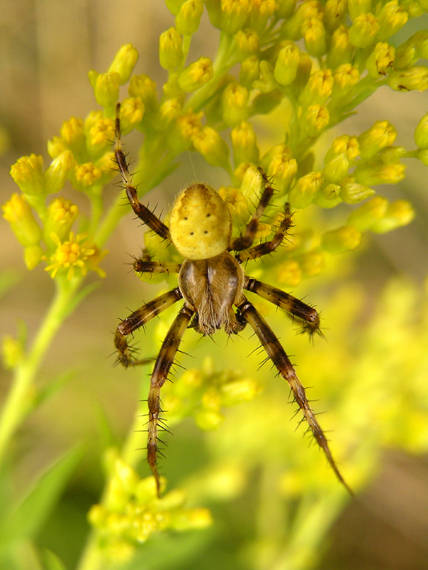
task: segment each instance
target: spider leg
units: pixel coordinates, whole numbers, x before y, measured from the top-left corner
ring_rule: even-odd
[[[288,203],[285,204],[284,217],[279,226],[278,230],[270,241],[264,242],[244,250],[236,254],[235,257],[239,263],[242,263],[262,256],[273,252],[283,241],[286,234],[292,223],[292,217]]]
[[[320,320],[318,312],[312,307],[304,303],[297,298],[281,290],[252,278],[246,277],[244,288],[259,295],[289,313],[292,317],[297,319],[303,323],[303,329],[311,335],[315,333],[320,333]]]
[[[148,432],[147,459],[156,482],[157,495],[160,496],[160,479],[157,467],[158,437],[158,427],[161,420],[160,416],[161,412],[160,403],[160,391],[167,377],[184,333],[194,312],[189,306],[184,305],[173,322],[163,342],[153,370],[148,400],[149,413]]]
[[[274,192],[273,188],[270,185],[267,177],[262,168],[259,167],[259,171],[263,179],[265,186],[256,209],[250,221],[247,223],[244,234],[239,237],[234,239],[230,248],[231,250],[238,251],[249,248],[252,244],[256,235],[260,218],[271,199]]]
[[[289,384],[295,399],[301,409],[310,429],[318,444],[322,449],[331,467],[339,480],[351,495],[353,495],[352,491],[345,481],[338,468],[331,453],[326,437],[316,418],[308,402],[304,388],[300,382],[290,361],[279,341],[264,319],[259,314],[253,305],[244,297],[238,305],[239,314],[251,325],[270,358],[281,375]]]
[[[147,261],[143,259],[136,259],[133,264],[134,270],[138,273],[179,273],[182,264],[168,263],[163,263],[155,261]]]
[[[138,360],[132,357],[131,350],[125,337],[143,325],[151,319],[177,301],[183,297],[178,287],[162,295],[139,308],[121,322],[116,329],[114,341],[115,346],[118,351],[118,360],[124,367],[134,366],[147,363],[153,359],[148,359]]]
[[[121,174],[123,184],[129,201],[136,215],[156,233],[161,237],[168,240],[170,236],[168,227],[144,205],[138,199],[137,190],[133,184],[131,175],[129,171],[129,167],[124,153],[122,149],[120,119],[120,102],[116,107],[115,132],[115,142],[114,151],[117,164]]]

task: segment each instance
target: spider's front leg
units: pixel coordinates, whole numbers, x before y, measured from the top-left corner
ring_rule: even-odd
[[[121,322],[116,329],[114,341],[115,346],[118,351],[118,361],[126,367],[139,365],[149,362],[154,359],[144,359],[140,360],[133,358],[130,348],[126,339],[126,336],[133,332],[164,310],[177,301],[182,298],[179,288],[175,289],[164,294],[139,308]]]
[[[322,449],[331,467],[339,480],[352,496],[352,491],[345,481],[336,464],[328,445],[327,439],[312,410],[307,399],[305,390],[300,382],[288,357],[276,336],[263,318],[249,301],[244,296],[237,306],[240,316],[248,322],[255,332],[270,358],[281,375],[289,384],[294,396],[295,400],[299,406],[318,444]]]
[[[114,149],[115,159],[121,174],[124,187],[129,201],[136,215],[155,232],[161,237],[165,239],[170,239],[169,228],[154,214],[138,200],[137,190],[133,184],[131,176],[125,155],[122,149],[121,138],[120,113],[120,103],[117,103],[116,108],[115,131],[115,144]]]
[[[173,322],[164,340],[155,364],[151,379],[151,383],[148,400],[149,413],[148,432],[147,459],[156,482],[156,487],[158,498],[160,495],[160,479],[157,467],[158,435],[158,430],[161,412],[160,403],[160,390],[166,380],[183,335],[194,313],[190,306],[184,305]]]
[[[246,276],[244,286],[244,288],[259,295],[289,313],[291,317],[296,319],[303,324],[303,330],[311,335],[315,333],[321,334],[320,329],[320,318],[318,312],[312,307],[304,303],[299,299],[281,290],[252,278]]]

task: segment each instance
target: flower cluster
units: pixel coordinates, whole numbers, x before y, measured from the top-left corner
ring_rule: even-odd
[[[205,528],[211,524],[211,516],[209,510],[202,508],[189,508],[184,506],[185,500],[185,495],[177,490],[167,493],[159,500],[156,495],[155,483],[152,477],[140,479],[134,470],[121,459],[116,450],[110,449],[106,454],[106,466],[108,478],[108,486],[106,492],[106,499],[102,505],[94,505],[88,515],[90,523],[98,530],[98,538],[100,549],[108,560],[113,560],[119,563],[131,558],[137,545],[143,543],[154,533],[168,529],[179,531],[191,529]]]

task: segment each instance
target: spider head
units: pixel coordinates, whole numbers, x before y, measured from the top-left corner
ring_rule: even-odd
[[[204,184],[193,184],[182,191],[177,198],[171,212],[169,223],[171,238],[176,248],[185,258],[197,260],[210,258],[218,255],[226,250],[229,245],[232,227],[230,213],[226,204],[214,189]]]

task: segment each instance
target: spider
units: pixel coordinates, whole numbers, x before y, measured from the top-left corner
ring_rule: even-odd
[[[291,224],[290,205],[285,204],[284,215],[272,240],[253,245],[260,219],[275,192],[262,169],[259,169],[264,182],[264,188],[254,213],[240,236],[232,239],[232,219],[227,205],[214,189],[202,183],[193,184],[184,189],[177,197],[170,215],[169,227],[139,201],[121,144],[120,107],[119,102],[116,109],[115,132],[115,157],[129,202],[136,215],[165,241],[173,245],[184,258],[182,264],[162,263],[143,257],[135,260],[133,267],[137,273],[165,273],[174,272],[178,274],[178,287],[145,304],[119,323],[114,340],[120,364],[127,367],[148,363],[147,359],[139,360],[134,357],[126,337],[161,312],[180,300],[184,301],[163,342],[153,368],[148,399],[148,430],[147,460],[155,479],[158,498],[160,494],[160,479],[157,463],[159,431],[165,429],[161,415],[160,391],[167,378],[186,328],[193,328],[203,335],[211,335],[221,327],[229,334],[237,334],[249,323],[280,375],[288,382],[294,397],[316,441],[323,451],[331,467],[339,480],[352,495],[351,490],[340,473],[330,450],[327,439],[310,406],[305,391],[283,347],[265,320],[245,295],[244,291],[255,293],[288,312],[291,317],[301,322],[305,331],[311,334],[319,332],[320,318],[315,309],[289,294],[246,275],[241,264],[273,252],[282,243]]]

